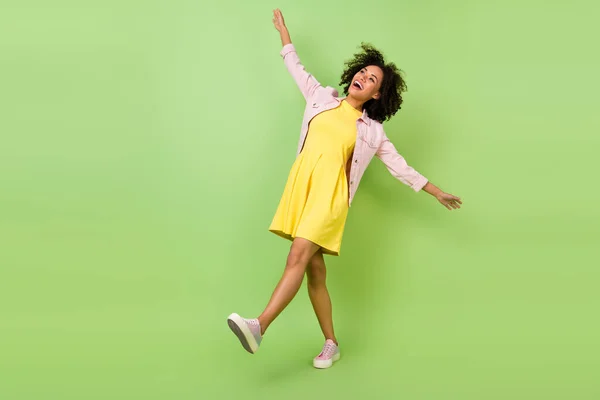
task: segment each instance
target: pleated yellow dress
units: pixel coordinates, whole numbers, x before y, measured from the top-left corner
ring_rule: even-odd
[[[324,254],[339,255],[344,227],[348,211],[348,187],[345,166],[354,149],[357,131],[356,123],[362,113],[343,100],[338,107],[321,113],[312,119],[303,149],[296,159],[292,167],[281,199],[269,229],[273,233],[290,240],[299,237],[307,239],[320,246]]]

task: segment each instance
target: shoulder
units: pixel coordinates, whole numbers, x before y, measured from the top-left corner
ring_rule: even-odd
[[[379,136],[385,136],[385,133],[384,128],[382,123],[367,116],[368,120],[369,119],[368,123],[369,127],[369,131]]]
[[[321,87],[321,88],[315,92],[315,100],[319,101],[324,102],[330,101],[338,98],[338,92],[335,88],[329,86]]]
[[[307,99],[307,104],[327,104],[337,100],[338,96],[338,93],[336,89],[328,86],[324,87],[320,86],[312,95],[312,96]]]
[[[373,120],[367,116],[363,118],[363,125],[366,129],[363,130],[361,135],[371,148],[376,149],[380,147],[385,140],[386,137],[383,128],[382,124],[377,121]]]

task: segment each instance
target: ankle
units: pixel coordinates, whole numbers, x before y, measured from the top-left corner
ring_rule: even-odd
[[[261,336],[263,336],[268,326],[268,324],[259,316],[257,319],[259,323],[260,331]]]

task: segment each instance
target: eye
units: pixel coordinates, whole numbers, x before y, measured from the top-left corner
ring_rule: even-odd
[[[370,78],[370,81],[374,83],[375,82],[373,78]]]

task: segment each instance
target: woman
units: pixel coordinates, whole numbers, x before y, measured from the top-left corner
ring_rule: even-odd
[[[292,167],[279,205],[269,230],[292,241],[283,275],[263,313],[257,319],[245,319],[234,313],[228,317],[228,324],[248,352],[255,353],[267,328],[295,296],[306,272],[308,283],[309,296],[326,341],[320,354],[312,360],[315,368],[327,368],[340,358],[338,342],[333,329],[331,302],[326,285],[326,269],[323,254],[338,255],[347,213],[365,169],[374,155],[382,160],[393,176],[417,192],[421,189],[432,195],[449,210],[460,208],[461,199],[442,191],[406,163],[385,134],[381,124],[399,111],[402,101],[401,93],[406,90],[406,85],[394,63],[385,63],[381,53],[369,45],[362,45],[363,51],[347,62],[340,83],[348,97],[338,98],[336,89],[321,86],[317,80],[305,70],[296,53],[281,12],[278,8],[274,13],[273,23],[280,34],[283,47],[281,54],[286,66],[296,82],[307,102],[296,159]]]

